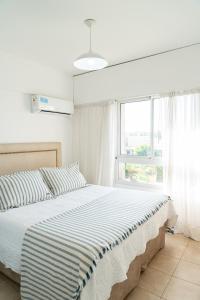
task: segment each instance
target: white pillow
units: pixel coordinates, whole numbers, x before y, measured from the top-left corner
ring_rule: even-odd
[[[75,163],[66,168],[41,168],[40,170],[44,180],[53,194],[56,196],[75,190],[83,187],[86,186],[86,181],[84,177],[79,170],[79,166],[78,163]]]
[[[10,175],[0,176],[0,212],[8,209],[25,205],[45,200],[52,198],[52,195],[50,191],[43,181],[41,174],[38,170],[32,171],[24,171],[15,173]]]

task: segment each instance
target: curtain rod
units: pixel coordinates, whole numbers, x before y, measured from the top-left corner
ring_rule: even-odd
[[[136,99],[141,99],[154,98],[154,99],[167,97],[168,96],[178,96],[192,94],[196,93],[200,93],[200,87],[195,87],[197,88],[193,88],[184,90],[171,90],[167,92],[151,94],[146,95],[142,95],[130,97],[117,98],[119,102],[124,101],[130,101]]]
[[[89,102],[76,104],[75,102],[75,106],[74,104],[75,108],[82,107],[98,106],[102,106],[115,103],[120,102],[117,100],[105,100],[101,101],[93,102],[92,103],[90,102],[89,104]]]
[[[114,67],[125,64],[132,62],[133,62],[149,58],[160,55],[176,51],[195,46],[200,45],[200,42],[196,42],[198,43],[194,43],[179,47],[163,51],[155,53],[141,57],[125,61],[124,61],[114,64],[109,65],[103,69],[106,69]],[[95,71],[90,71],[73,75],[73,77],[76,77],[81,76],[86,74],[96,72],[101,70],[93,70]]]
[[[116,102],[130,102],[136,100],[141,101],[139,100],[144,100],[150,98],[156,99],[163,98],[171,96],[176,96],[187,95],[191,94],[200,93],[200,87],[199,87],[191,89],[175,91],[171,91],[163,93],[150,94],[150,95],[137,96],[121,98],[120,97],[115,99],[104,100],[91,103],[92,102],[80,103],[75,103],[75,107],[80,107],[86,106],[84,107],[92,106],[96,106],[110,104]]]
[[[188,90],[183,90],[175,91],[171,91],[167,93],[168,92],[164,93],[158,94],[158,97],[161,98],[169,96],[176,96],[187,95],[191,94],[200,93],[200,88],[198,87],[199,88],[195,88]],[[157,96],[153,97],[156,98],[156,97]]]

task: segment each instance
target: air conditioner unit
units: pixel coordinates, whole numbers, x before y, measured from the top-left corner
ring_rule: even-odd
[[[32,95],[32,112],[34,113],[38,112],[55,113],[60,114],[69,115],[73,114],[74,110],[74,107],[73,102],[65,100],[58,99],[50,97],[39,95]]]

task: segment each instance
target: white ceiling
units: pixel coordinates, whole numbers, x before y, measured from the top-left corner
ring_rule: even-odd
[[[172,48],[183,46],[191,43],[200,42],[200,0],[70,0],[0,0],[0,51],[5,51],[23,58],[27,58],[48,65],[64,70],[73,74],[79,73],[73,66],[74,59],[88,50],[88,43],[89,41],[88,30],[82,22],[87,18],[94,18],[97,22],[94,29],[93,42],[93,49],[107,59],[111,64],[147,55]]]

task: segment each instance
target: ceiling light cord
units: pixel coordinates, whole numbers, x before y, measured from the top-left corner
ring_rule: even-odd
[[[90,31],[90,45],[89,52],[92,52],[92,24],[91,24],[89,29]]]
[[[92,25],[95,24],[95,20],[93,19],[87,19],[83,22],[87,25],[86,26],[90,27],[89,28],[89,52],[92,52]]]

